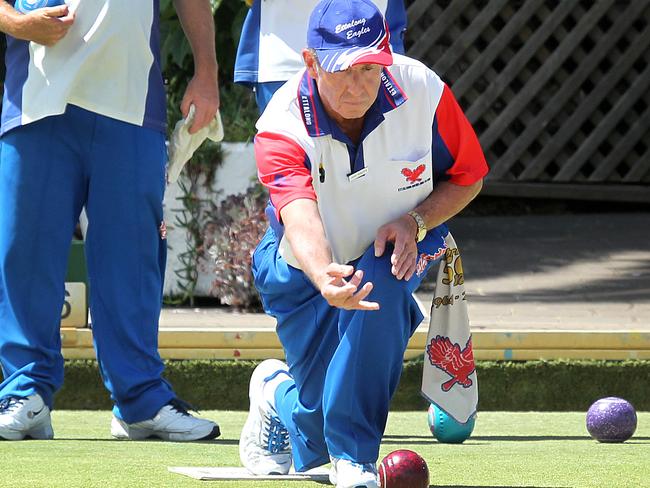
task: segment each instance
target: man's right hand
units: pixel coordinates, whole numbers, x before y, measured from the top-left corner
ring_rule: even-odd
[[[74,22],[74,13],[70,11],[68,6],[64,4],[52,7],[47,7],[36,9],[24,15],[20,14],[15,18],[15,28],[9,34],[18,39],[30,41],[46,46],[53,46],[65,36]]]
[[[363,271],[358,269],[355,273],[354,266],[331,263],[326,269],[323,278],[320,283],[320,288],[321,294],[327,301],[330,306],[341,308],[347,310],[365,310],[370,311],[379,310],[379,304],[375,302],[364,301],[372,290],[373,284],[370,282],[365,283],[360,290],[358,288],[363,278]],[[344,279],[351,276],[349,280]]]

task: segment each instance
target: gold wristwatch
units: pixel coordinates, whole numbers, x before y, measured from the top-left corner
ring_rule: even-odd
[[[415,221],[418,227],[416,238],[416,242],[421,242],[425,238],[427,231],[426,225],[422,216],[418,213],[414,211],[409,211],[408,213]]]

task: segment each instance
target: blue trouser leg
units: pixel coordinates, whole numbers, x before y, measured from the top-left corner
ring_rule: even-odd
[[[284,349],[287,362],[295,383],[288,381],[283,383],[276,392],[276,404],[280,418],[290,433],[295,470],[304,470],[330,462],[323,430],[322,399],[322,387],[329,363],[338,342],[338,332],[330,325],[336,322],[338,311],[330,307],[301,271],[288,265],[278,253],[273,231],[269,230],[256,250],[253,261],[253,271],[257,288],[260,293],[265,310],[277,319],[277,332]]]
[[[276,393],[276,403],[280,417],[290,433],[296,470],[304,470],[329,462],[329,455],[359,462],[376,462],[390,402],[399,381],[404,353],[409,339],[423,317],[412,295],[425,273],[414,275],[407,283],[396,279],[390,274],[389,249],[383,257],[375,258],[372,246],[353,265],[365,272],[364,281],[373,281],[375,286],[368,299],[380,302],[381,310],[373,312],[345,311],[330,307],[301,271],[291,267],[279,256],[273,232],[269,230],[254,254],[254,270],[256,284],[267,312],[278,319],[277,331],[284,348],[293,381],[283,383]],[[434,254],[444,245],[441,233],[433,231],[419,245],[420,252]]]
[[[390,248],[382,257],[376,258],[372,246],[354,266],[364,271],[364,282],[370,281],[375,285],[368,299],[380,304],[380,311],[340,311],[338,322],[339,344],[330,362],[323,389],[324,430],[329,452],[334,457],[363,463],[376,461],[389,410],[390,402],[399,382],[402,369],[403,357],[410,337],[424,317],[412,295],[422,279],[415,275],[407,282],[395,278],[390,271]]]
[[[102,117],[98,117],[90,157],[91,167],[86,208],[89,223],[86,238],[86,249],[90,286],[90,305],[93,322],[93,337],[102,376],[115,404],[114,413],[129,423],[152,418],[162,406],[175,396],[171,388],[162,378],[163,364],[158,353],[158,322],[161,308],[166,252],[166,243],[158,232],[163,220],[162,200],[164,195],[166,153],[163,133]]]
[[[161,376],[163,365],[157,351],[157,330],[161,303],[166,241],[160,239],[165,157],[164,134],[121,122],[70,106],[64,115],[48,118],[11,131],[3,137],[0,170],[0,200],[2,204],[0,238],[0,320],[0,356],[6,378],[0,395],[29,394],[35,387],[51,405],[51,397],[62,381],[59,328],[66,263],[72,232],[81,208],[85,203],[89,222],[86,246],[90,285],[90,301],[95,345],[103,379],[115,403],[115,413],[129,423],[150,418],[175,395]]]
[[[60,324],[67,261],[73,231],[84,199],[83,168],[77,152],[71,149],[77,144],[72,134],[58,129],[53,117],[11,130],[0,139],[0,361],[2,365],[4,380],[0,388],[0,397],[13,396],[26,396],[39,392],[47,405],[52,407],[52,396],[63,383],[63,359],[61,355]]]

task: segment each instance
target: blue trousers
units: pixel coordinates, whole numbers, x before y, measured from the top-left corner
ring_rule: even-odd
[[[165,185],[166,152],[164,134],[95,114],[71,105],[63,115],[49,117],[9,131],[0,140],[0,357],[4,378],[0,388],[0,397],[29,395],[38,392],[49,406],[53,407],[53,395],[63,383],[63,359],[61,354],[60,319],[64,296],[64,283],[72,235],[81,210],[85,205],[89,223],[86,239],[86,257],[88,266],[94,343],[102,377],[115,405],[114,413],[129,423],[152,418],[160,408],[176,395],[162,378],[163,364],[157,351],[158,329],[167,245],[158,231],[163,219],[162,203]]]
[[[295,470],[302,471],[327,463],[330,456],[362,463],[376,462],[388,414],[390,402],[398,384],[402,369],[403,357],[409,339],[424,317],[412,295],[429,268],[438,261],[431,261],[419,276],[415,274],[409,281],[397,280],[390,272],[390,256],[393,248],[388,248],[382,257],[376,258],[372,245],[361,257],[350,264],[364,271],[364,281],[372,281],[375,287],[367,299],[380,303],[380,311],[347,311],[330,306],[302,271],[288,265],[278,252],[278,243],[274,232],[269,229],[256,250],[253,259],[253,274],[266,312],[277,319],[277,332],[293,379],[282,383],[276,392],[276,404],[280,418],[290,433]],[[429,231],[426,238],[418,244],[419,252],[433,255],[444,247],[445,226]]]

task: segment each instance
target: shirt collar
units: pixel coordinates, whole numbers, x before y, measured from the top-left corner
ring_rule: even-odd
[[[310,137],[319,137],[333,134],[333,127],[335,133],[340,133],[340,130],[336,130],[336,124],[328,116],[320,99],[315,80],[309,76],[306,69],[298,86],[298,102],[305,127]],[[404,103],[408,98],[402,89],[396,82],[388,70],[383,68],[378,96],[366,115],[366,127],[369,121],[373,127],[368,127],[363,133],[368,133],[379,125],[384,119],[383,115]]]

